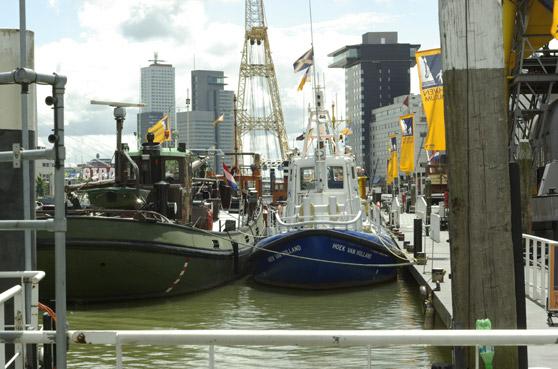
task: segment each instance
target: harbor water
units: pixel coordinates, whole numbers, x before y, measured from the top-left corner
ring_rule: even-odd
[[[422,299],[414,280],[400,275],[397,281],[371,287],[331,292],[307,291],[296,291],[261,287],[245,279],[209,291],[172,299],[80,307],[69,307],[69,319],[70,329],[107,329],[114,330],[137,329],[377,329],[421,329],[423,321]],[[368,351],[366,347],[336,348],[310,347],[274,347],[270,346],[250,347],[230,347],[216,346],[215,351],[215,368],[367,368]],[[124,346],[124,368],[208,368],[208,346]],[[433,362],[448,360],[448,349],[408,346],[372,347],[372,367],[385,369],[430,368]],[[115,368],[115,350],[113,346],[70,345],[68,368]]]

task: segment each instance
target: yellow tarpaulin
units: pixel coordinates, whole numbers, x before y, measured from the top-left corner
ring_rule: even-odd
[[[553,21],[553,16],[552,11],[538,0],[533,0],[528,3],[527,25],[526,34],[529,35],[528,41],[525,45],[523,58],[529,57],[533,52],[549,42],[554,37],[553,31],[557,29],[554,25],[558,23],[558,21]],[[517,56],[513,50],[514,35],[516,31],[516,0],[503,0],[503,18],[502,16],[503,25],[504,61],[509,75],[515,65]]]

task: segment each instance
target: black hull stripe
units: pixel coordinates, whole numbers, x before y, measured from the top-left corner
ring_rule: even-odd
[[[92,240],[70,239],[66,241],[66,248],[94,248],[98,250],[107,250],[109,251],[117,249],[121,252],[125,250],[130,251],[165,254],[192,257],[214,258],[219,259],[228,258],[232,258],[234,254],[232,250],[207,249],[203,249],[193,246],[179,246],[155,242],[138,241],[106,240]],[[38,240],[37,244],[38,252],[47,248],[54,248],[54,240]],[[252,247],[239,247],[239,257],[249,256],[252,252]]]

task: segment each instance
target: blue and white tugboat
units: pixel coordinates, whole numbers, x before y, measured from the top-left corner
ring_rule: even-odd
[[[277,209],[270,221],[274,235],[258,242],[252,257],[254,280],[262,284],[303,289],[326,289],[367,285],[396,279],[397,267],[409,263],[390,235],[379,225],[372,222],[366,201],[359,197],[357,171],[354,158],[349,147],[342,147],[336,139],[337,135],[332,125],[329,112],[322,107],[323,94],[319,88],[315,88],[315,109],[310,111],[302,153],[294,153],[289,156],[287,202],[285,208]]]

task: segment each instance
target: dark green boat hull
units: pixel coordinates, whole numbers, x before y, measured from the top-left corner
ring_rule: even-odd
[[[67,300],[73,302],[99,302],[173,296],[216,287],[244,275],[247,271],[247,264],[255,238],[239,232],[224,233],[208,232],[185,226],[169,223],[144,222],[131,219],[85,216],[69,216],[66,247],[67,263]],[[47,272],[40,286],[40,297],[42,301],[54,300],[54,250],[52,233],[38,232],[37,239],[38,269]],[[250,229],[256,235],[264,230],[262,217]],[[233,247],[231,239],[238,241],[238,248]]]

